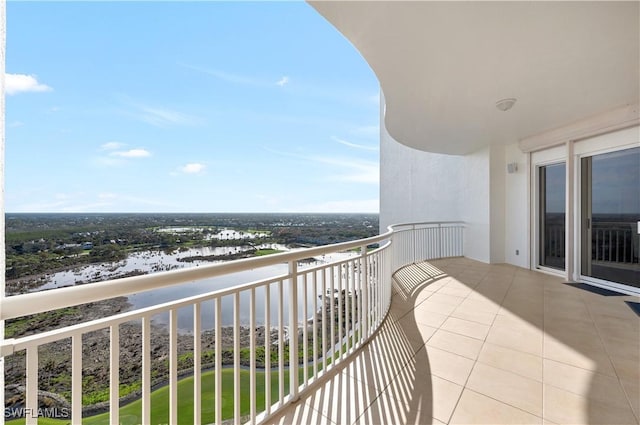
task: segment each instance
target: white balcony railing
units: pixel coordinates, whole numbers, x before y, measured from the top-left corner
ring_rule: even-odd
[[[387,233],[371,238],[298,251],[167,272],[126,278],[41,292],[0,298],[0,319],[4,320],[165,287],[283,263],[288,263],[288,273],[229,288],[110,316],[105,318],[19,338],[3,340],[0,346],[2,357],[26,349],[26,412],[38,412],[38,348],[45,344],[71,338],[71,424],[81,423],[82,414],[83,334],[108,328],[109,348],[109,423],[119,423],[119,393],[120,325],[137,320],[142,328],[141,354],[141,423],[151,423],[152,376],[151,375],[151,319],[158,314],[169,314],[169,423],[178,424],[178,309],[193,310],[193,423],[200,423],[203,403],[215,406],[214,420],[219,424],[223,421],[222,378],[222,339],[223,313],[232,315],[233,341],[233,422],[240,423],[243,419],[255,424],[263,421],[308,389],[311,384],[341,362],[370,338],[383,321],[390,304],[393,272],[402,266],[422,260],[463,255],[463,224],[458,222],[405,224],[391,227]],[[214,316],[215,359],[215,400],[202,400],[202,314],[208,309]],[[358,255],[340,261],[303,268],[298,263],[305,258],[358,249]],[[249,327],[249,385],[241,381],[240,339],[241,325]],[[264,348],[264,370],[277,373],[264,373],[264,403],[257,401],[256,350]],[[256,327],[258,322],[264,325],[264,345],[257,348]],[[271,399],[272,379],[277,379],[277,399]],[[27,415],[26,424],[37,424],[37,415]],[[277,333],[277,341],[271,341],[271,328]],[[278,362],[271,364],[270,355],[273,351]],[[248,407],[248,411],[241,411],[241,403]],[[380,247],[368,250],[374,243]]]

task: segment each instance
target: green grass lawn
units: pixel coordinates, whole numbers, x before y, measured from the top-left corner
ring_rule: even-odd
[[[202,423],[215,423],[215,371],[203,372],[201,379],[201,417]],[[193,423],[193,376],[178,381],[178,417],[180,423]],[[151,392],[151,424],[169,424],[169,385]],[[228,419],[233,417],[233,392],[234,368],[225,368],[221,370],[222,376],[222,419]],[[141,416],[141,400],[137,400],[120,408],[120,425],[138,425],[142,423]],[[250,400],[249,396],[250,378],[250,370],[240,369],[240,416],[250,415]],[[265,410],[265,371],[256,371],[256,412],[259,413]],[[105,413],[99,415],[83,418],[82,425],[110,425],[109,414]],[[272,404],[279,398],[279,376],[277,371],[270,371],[271,377],[270,387]],[[42,418],[37,422],[41,425],[71,425],[70,420],[61,420]],[[285,395],[289,394],[289,369],[284,369],[284,391]],[[5,421],[6,425],[25,425],[25,419],[17,419],[10,421]],[[305,368],[300,366],[298,376],[298,384],[303,382]],[[306,369],[308,378],[313,377],[313,366],[309,365]],[[349,349],[352,344],[350,340],[341,347],[343,352]],[[333,357],[327,359],[330,364],[339,357],[340,353],[336,352]],[[318,364],[320,371],[323,364]]]
[[[202,374],[202,423],[213,423],[215,419],[215,371],[210,371]],[[193,423],[193,376],[179,381],[178,386],[178,415],[181,423]],[[169,387],[165,386],[151,393],[151,424],[169,424]],[[222,369],[222,418],[227,419],[233,417],[233,369]],[[141,399],[120,408],[120,425],[136,425],[142,423],[141,416]],[[250,370],[240,370],[241,388],[241,399],[240,408],[242,416],[250,414],[249,386],[250,382]],[[256,372],[256,407],[258,413],[265,409],[265,372]],[[83,425],[110,425],[108,412],[83,419]],[[276,401],[279,396],[278,375],[277,371],[271,371],[271,402]],[[42,425],[63,425],[70,424],[70,420],[60,420],[41,418],[38,423]],[[289,370],[284,370],[285,394],[289,393]],[[21,425],[25,423],[24,418],[5,422],[9,425]],[[299,382],[302,382],[304,368],[300,368]]]
[[[279,253],[283,252],[285,251],[274,249],[258,249],[260,250],[256,250],[255,255],[257,256],[261,256]]]

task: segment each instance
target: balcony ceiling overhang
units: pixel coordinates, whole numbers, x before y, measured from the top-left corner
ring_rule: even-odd
[[[385,99],[385,125],[388,132],[398,141],[408,146],[427,151],[451,154],[466,154],[491,144],[506,144],[622,106],[638,103],[640,87],[640,16],[640,2],[410,2],[310,1],[311,5],[343,34],[360,52],[378,77]],[[496,109],[496,102],[505,98],[517,98],[516,106],[505,112]]]

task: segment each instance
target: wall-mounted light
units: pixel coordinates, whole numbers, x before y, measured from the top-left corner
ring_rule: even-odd
[[[516,102],[518,100],[514,98],[506,98],[496,102],[496,107],[501,111],[506,111],[512,108]]]
[[[517,162],[512,162],[514,163],[508,163],[507,166],[507,170],[509,174],[512,174],[517,172],[518,170],[518,166]]]

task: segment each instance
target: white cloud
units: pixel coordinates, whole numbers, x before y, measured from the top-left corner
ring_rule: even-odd
[[[277,85],[280,87],[284,87],[289,81],[289,77],[287,76],[283,76],[280,80],[276,82],[276,86]]]
[[[15,121],[8,124],[9,129],[10,128],[15,128],[24,126],[24,122],[20,121]]]
[[[198,174],[202,172],[203,172],[206,167],[204,164],[200,163],[188,163],[183,166],[178,168],[178,169],[181,173],[188,174]]]
[[[101,150],[114,150],[119,149],[125,146],[125,144],[118,142],[108,142],[106,143],[105,143],[100,146]]]
[[[5,73],[5,90],[6,94],[11,95],[27,92],[42,92],[51,91],[52,88],[44,84],[38,82],[36,75],[16,74]]]
[[[137,158],[148,157],[152,154],[151,153],[144,149],[139,148],[135,149],[132,149],[124,151],[115,151],[110,153],[111,156],[121,157],[128,158]]]
[[[362,145],[350,142],[347,141],[336,137],[332,137],[332,141],[333,140],[343,145],[354,148],[358,149],[374,151],[378,151],[380,149],[376,146],[372,146]]]

